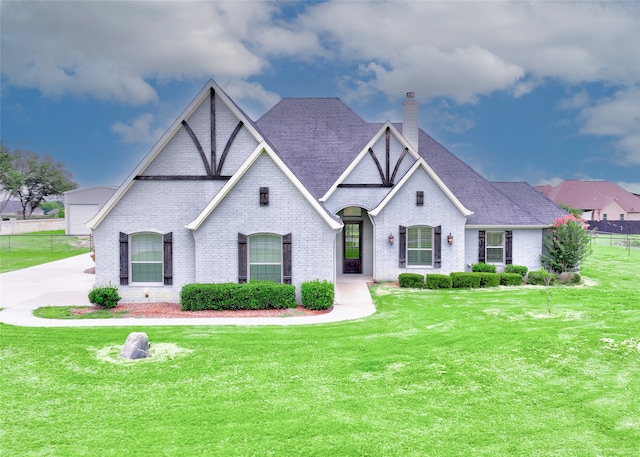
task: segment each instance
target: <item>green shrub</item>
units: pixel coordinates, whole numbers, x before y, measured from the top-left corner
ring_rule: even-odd
[[[437,274],[427,274],[426,279],[426,288],[431,289],[444,289],[452,287],[452,280],[449,275]]]
[[[324,280],[323,281],[315,280],[302,283],[301,286],[301,297],[303,306],[308,309],[313,310],[322,310],[330,308],[334,303],[334,283]]]
[[[581,277],[579,273],[575,272],[564,272],[560,274],[559,279],[561,283],[571,285],[575,285],[580,283],[581,281]]]
[[[213,284],[188,284],[182,287],[180,295],[181,309],[186,311],[207,310],[246,310],[269,309],[280,309],[296,307],[295,289],[293,285],[282,284],[264,281],[266,282],[254,282],[242,284],[231,283]]]
[[[500,285],[500,276],[496,273],[491,273],[483,272],[481,273],[476,273],[480,278],[480,287],[496,287]]]
[[[519,274],[523,279],[527,274],[529,269],[525,266],[514,265],[508,264],[510,265],[506,265],[504,272],[506,273],[510,273]]]
[[[555,276],[549,272],[544,269],[539,269],[541,270],[532,271],[528,273],[527,280],[528,283],[534,285],[546,285],[545,277],[550,280],[549,284],[553,284],[555,280]]]
[[[500,284],[506,286],[517,286],[521,285],[523,280],[522,276],[518,273],[510,273],[504,272],[506,273],[500,273]]]
[[[451,273],[452,285],[453,288],[479,288],[481,279],[479,275],[475,273],[461,272],[455,272]]]
[[[103,309],[108,309],[116,307],[121,297],[119,296],[117,287],[111,285],[107,286],[95,287],[89,291],[88,298],[90,302],[94,304]]]
[[[477,273],[481,272],[492,273],[496,273],[496,266],[492,264],[483,263],[481,262],[482,263],[477,263],[472,265],[472,272],[476,272]]]
[[[399,286],[403,288],[424,288],[424,284],[425,278],[423,275],[415,273],[402,273],[398,276],[399,282]]]

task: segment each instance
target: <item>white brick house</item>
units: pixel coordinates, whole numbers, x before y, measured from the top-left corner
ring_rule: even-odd
[[[300,283],[318,278],[335,282],[337,274],[363,274],[378,280],[393,280],[402,272],[443,273],[468,270],[470,264],[480,261],[496,263],[501,270],[508,262],[539,269],[543,230],[564,212],[526,183],[489,183],[418,128],[417,102],[410,96],[405,102],[403,124],[373,124],[366,122],[338,99],[283,99],[255,123],[213,82],[209,82],[90,222],[96,245],[96,285],[117,284],[125,302],[152,300],[177,301],[183,285],[196,282],[243,282],[258,278],[294,284],[299,292]]]

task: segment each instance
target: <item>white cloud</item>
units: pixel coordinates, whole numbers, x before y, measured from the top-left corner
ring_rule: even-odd
[[[620,155],[619,161],[625,164],[632,165],[640,165],[640,85],[616,91],[613,97],[599,100],[594,104],[586,107],[581,110],[579,118],[582,122],[580,133],[590,135],[612,137],[614,145]]]
[[[580,109],[585,107],[589,105],[590,100],[590,96],[587,92],[583,90],[575,94],[571,97],[566,99],[560,100],[558,106],[562,109]]]
[[[436,125],[440,129],[455,133],[462,133],[475,127],[475,120],[471,114],[466,115],[462,115],[454,113],[449,105],[449,103],[443,100],[438,105],[427,108],[426,112],[430,125]]]
[[[131,144],[134,143],[150,144],[158,140],[164,131],[162,128],[153,128],[153,124],[155,119],[154,115],[150,113],[145,113],[140,115],[129,123],[120,122],[120,121],[113,123],[111,127],[111,131],[119,135],[123,142]]]

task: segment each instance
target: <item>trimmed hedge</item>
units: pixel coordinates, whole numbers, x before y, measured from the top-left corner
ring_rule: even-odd
[[[399,284],[400,288],[425,288],[425,278],[423,275],[415,273],[402,273],[398,276]]]
[[[454,272],[450,274],[452,281],[452,288],[480,288],[481,276],[475,273],[463,272]]]
[[[522,276],[518,273],[510,273],[506,272],[499,274],[500,280],[500,285],[507,286],[520,286],[523,280]]]
[[[497,273],[483,272],[481,273],[477,273],[478,276],[480,276],[480,287],[496,287],[500,285],[500,277]]]
[[[116,307],[121,297],[119,296],[117,287],[109,285],[109,286],[94,287],[89,291],[88,298],[91,303],[95,304],[99,307],[104,309],[108,309]]]
[[[496,273],[496,266],[492,264],[483,263],[481,262],[482,263],[477,263],[472,265],[472,272],[478,273],[482,272],[487,273]]]
[[[510,265],[506,265],[504,272],[507,273],[513,273],[518,274],[523,278],[527,275],[528,271],[528,267],[524,266],[515,265],[509,264]]]
[[[303,306],[307,309],[312,310],[322,310],[330,308],[334,303],[334,284],[325,280],[321,281],[315,280],[302,283],[301,286],[301,297]]]
[[[429,289],[444,289],[452,287],[452,280],[449,275],[437,274],[426,274],[426,282],[425,286]]]
[[[180,295],[181,309],[185,311],[210,310],[242,310],[275,309],[293,308],[297,306],[295,295],[295,286],[291,285],[268,282],[252,282],[241,284],[232,283],[212,284],[188,284],[182,287]]]
[[[550,277],[550,284],[554,284],[555,280],[555,276],[544,269],[539,269],[541,270],[532,271],[528,273],[527,280],[528,283],[534,285],[546,285],[545,277]]]

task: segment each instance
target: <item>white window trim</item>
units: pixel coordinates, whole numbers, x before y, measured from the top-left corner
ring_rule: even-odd
[[[485,236],[485,263],[495,265],[504,265],[506,261],[505,262],[506,250],[506,231],[498,231],[494,230],[492,231],[486,231]],[[491,248],[502,248],[502,259],[499,261],[490,261],[488,251]],[[500,233],[502,236],[502,242],[500,246],[489,246],[489,233]]]
[[[407,227],[406,236],[406,269],[433,268],[434,255],[433,253],[434,249],[433,245],[434,241],[434,227],[429,226],[425,225],[415,225]],[[413,228],[423,228],[431,230],[431,248],[409,248],[409,231]],[[431,264],[409,264],[409,254],[410,250],[413,251],[431,251]]]
[[[252,279],[251,274],[251,269],[252,265],[280,265],[280,279],[279,283],[282,284],[283,282],[283,263],[282,240],[282,236],[278,234],[265,232],[259,232],[248,236],[247,239],[248,244],[247,249],[247,282],[251,282]],[[276,237],[279,239],[280,253],[280,262],[251,262],[251,243],[252,237],[257,236],[263,236],[265,235]]]
[[[163,242],[163,238],[162,234],[154,232],[138,232],[129,234],[128,253],[129,259],[128,263],[129,273],[129,285],[134,287],[147,286],[155,286],[164,285],[164,249],[161,248],[161,261],[135,261],[136,264],[140,264],[144,263],[151,264],[160,263],[161,269],[160,281],[148,281],[142,282],[133,280],[133,266],[134,262],[132,254],[133,246],[133,238],[138,235],[152,235],[159,236],[161,241],[161,247]]]

